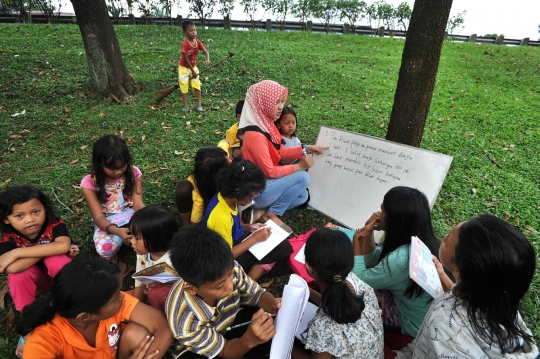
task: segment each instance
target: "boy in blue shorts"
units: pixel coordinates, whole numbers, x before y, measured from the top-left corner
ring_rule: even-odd
[[[173,352],[176,358],[186,359],[197,358],[236,358],[244,356],[246,358],[263,358],[270,353],[270,339],[276,334],[271,315],[276,313],[281,306],[281,299],[275,297],[249,278],[243,270],[234,260],[231,250],[223,238],[217,233],[201,226],[182,228],[173,239],[170,251],[170,261],[182,279],[175,283],[172,287],[165,306],[165,310],[172,333],[176,340]],[[253,323],[228,331],[228,327],[254,319]]]
[[[182,23],[183,32],[186,37],[181,46],[181,56],[178,69],[179,85],[183,98],[184,106],[182,111],[186,113],[189,112],[189,108],[187,100],[188,96],[189,85],[191,82],[191,87],[197,98],[197,102],[196,111],[203,111],[201,99],[201,86],[198,69],[196,65],[199,50],[205,54],[205,59],[204,64],[210,64],[209,54],[203,45],[201,41],[196,38],[197,34],[196,27],[192,21],[187,20]]]

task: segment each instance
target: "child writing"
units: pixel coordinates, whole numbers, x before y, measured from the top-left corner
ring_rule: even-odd
[[[129,223],[129,229],[132,234],[131,245],[137,256],[136,272],[160,263],[167,263],[172,267],[169,256],[170,244],[174,235],[177,231],[177,225],[173,214],[166,208],[160,205],[152,205],[144,208],[136,212],[131,219]],[[152,284],[147,286],[135,279],[134,297],[162,311],[163,311],[166,299],[172,284]]]
[[[123,358],[162,358],[173,341],[164,314],[121,291],[122,276],[117,265],[98,256],[80,255],[62,269],[53,280],[50,296],[42,296],[24,310],[21,320],[16,328],[22,336],[30,333],[24,351],[24,358],[62,358],[66,359]]]
[[[519,303],[528,290],[535,272],[536,264],[534,249],[525,236],[506,222],[492,215],[482,215],[456,225],[444,238],[439,250],[440,262],[434,258],[442,282],[447,292],[433,303],[420,329],[416,340],[406,349],[412,349],[412,358],[502,358],[517,359],[536,358],[539,352],[531,331],[527,328],[518,311]],[[452,282],[444,272],[443,267],[451,271],[457,283],[452,287]]]
[[[188,86],[191,84],[192,89],[196,96],[197,100],[196,111],[203,111],[201,99],[201,84],[199,76],[199,71],[196,65],[199,50],[205,54],[205,59],[204,64],[210,64],[209,54],[203,45],[201,41],[196,38],[197,32],[195,25],[192,21],[187,20],[182,22],[182,26],[183,32],[186,37],[181,46],[181,56],[178,69],[179,84],[183,99],[184,106],[182,111],[186,113],[189,112],[188,99]]]
[[[142,195],[142,174],[139,168],[132,165],[132,159],[128,148],[124,140],[115,135],[105,135],[96,141],[93,147],[91,172],[83,178],[80,185],[85,199],[94,221],[95,227],[93,238],[98,254],[107,259],[116,260],[116,254],[123,243],[130,243],[131,235],[127,226],[133,214],[144,206]]]
[[[227,152],[220,148],[215,146],[207,146],[198,150],[195,157],[195,162],[193,170],[187,179],[178,182],[176,189],[175,200],[183,225],[186,226],[194,224],[199,224],[202,220],[206,205],[209,201],[217,192],[216,176],[219,170],[228,164]]]
[[[321,358],[325,359],[336,358],[346,359],[367,358],[383,358],[383,327],[381,319],[381,312],[373,289],[351,272],[354,265],[354,256],[351,241],[343,232],[326,228],[316,230],[310,235],[305,246],[305,264],[308,274],[316,280],[323,295],[310,297],[319,307],[315,315],[308,324],[308,328],[302,335],[302,342],[309,351],[298,348],[293,349],[293,359],[304,358]]]
[[[235,122],[226,132],[226,138],[221,140],[220,141],[217,146],[227,152],[229,160],[231,160],[237,157],[241,157],[242,153],[241,145],[240,141],[237,137],[238,127],[239,122]],[[235,112],[237,120],[239,121],[243,108],[244,104],[244,100],[239,100],[236,105],[236,110]]]
[[[261,170],[251,162],[237,157],[227,166],[220,170],[217,181],[218,193],[212,197],[206,208],[202,224],[219,233],[224,239],[232,250],[234,257],[253,280],[257,280],[266,271],[272,269],[273,263],[286,258],[292,253],[292,246],[285,240],[259,261],[249,250],[254,244],[264,241],[271,235],[270,228],[260,228],[263,224],[250,225],[242,223],[238,205],[244,206],[252,202],[253,198],[265,188],[265,177]],[[246,233],[256,232],[255,234],[243,241]]]
[[[180,359],[207,358],[238,358],[259,359],[268,357],[270,349],[270,339],[276,334],[271,314],[275,314],[281,306],[281,299],[276,299],[248,277],[240,266],[234,260],[231,250],[219,234],[201,226],[182,228],[175,236],[172,243],[170,257],[174,267],[182,279],[175,283],[166,302],[166,314],[170,328],[176,340],[175,346],[180,355],[175,357]],[[228,331],[228,327],[254,319],[252,324]]]
[[[37,292],[49,291],[52,278],[72,259],[66,254],[70,251],[71,241],[64,221],[56,215],[50,199],[38,189],[29,185],[12,186],[0,193],[0,218],[3,232],[3,236],[0,244],[0,272],[8,273],[7,279],[9,288],[16,310],[22,311],[24,307],[33,302]]]
[[[435,256],[438,252],[440,241],[434,236],[431,220],[429,203],[424,194],[416,189],[405,187],[394,187],[385,194],[380,212],[375,212],[368,220],[365,227],[354,234],[353,245],[355,256],[355,264],[353,272],[371,287],[377,290],[385,290],[389,295],[379,292],[380,305],[386,330],[397,332],[415,338],[433,298],[411,279],[409,275],[409,256],[411,241],[411,236],[418,236]],[[384,243],[380,248],[376,246],[373,233],[374,229],[386,231]]]
[[[297,121],[297,117],[295,112],[292,107],[284,107],[279,118],[275,122],[275,124],[282,136],[284,143],[284,147],[296,147],[302,145],[299,139],[296,135]],[[299,160],[289,159],[283,158],[279,161],[281,165],[286,165],[298,163]]]

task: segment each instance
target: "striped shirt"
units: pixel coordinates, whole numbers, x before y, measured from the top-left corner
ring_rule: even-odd
[[[165,305],[165,310],[171,331],[176,340],[177,350],[182,353],[189,351],[211,358],[217,357],[225,343],[224,335],[227,327],[232,324],[241,305],[257,306],[260,296],[266,291],[250,278],[236,261],[233,270],[233,292],[228,296],[218,301],[216,307],[212,307],[205,303],[200,297],[191,295],[183,290],[184,280],[179,280],[171,289]]]

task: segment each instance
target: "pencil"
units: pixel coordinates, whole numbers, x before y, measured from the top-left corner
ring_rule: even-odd
[[[245,326],[250,324],[255,321],[255,319],[244,323],[239,324],[229,327],[228,327],[224,330],[229,331],[233,329]],[[275,314],[272,314],[271,317],[275,317]]]

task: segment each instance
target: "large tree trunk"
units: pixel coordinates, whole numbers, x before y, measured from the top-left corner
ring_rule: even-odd
[[[416,0],[413,9],[407,34],[393,107],[386,139],[416,147],[420,146],[425,123],[429,110],[436,78],[446,26],[453,0]]]
[[[91,96],[98,98],[105,98],[110,97],[118,101],[122,101],[133,93],[135,88],[131,78],[124,63],[119,44],[106,7],[105,0],[71,0],[84,43],[90,76],[91,84]]]

